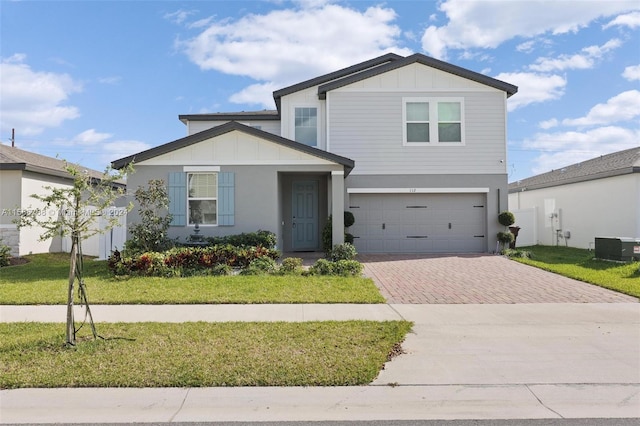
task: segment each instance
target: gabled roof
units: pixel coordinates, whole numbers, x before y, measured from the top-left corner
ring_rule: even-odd
[[[507,92],[507,98],[517,93],[518,87],[513,85],[467,69],[442,61],[420,54],[414,54],[407,57],[392,61],[385,64],[365,71],[328,82],[319,86],[318,91],[318,95],[321,99],[325,99],[327,92],[377,75],[415,63],[418,63],[477,82]]]
[[[194,121],[236,120],[280,120],[281,97],[318,85],[318,95],[320,99],[326,99],[326,92],[358,81],[414,63],[418,63],[471,80],[507,92],[507,98],[517,93],[518,87],[510,84],[470,70],[420,54],[415,54],[405,57],[392,53],[390,53],[326,74],[274,91],[273,96],[278,110],[269,110],[250,112],[241,112],[179,115],[181,122]]]
[[[280,120],[280,116],[277,110],[262,110],[264,111],[232,112],[197,114],[193,114],[179,115],[179,120],[186,124],[187,121],[211,121],[254,120]]]
[[[122,168],[133,162],[141,162],[203,141],[212,138],[237,130],[256,137],[299,151],[312,155],[319,158],[343,165],[345,168],[345,175],[349,175],[355,164],[353,160],[297,142],[234,121],[229,122],[188,136],[112,162],[113,168],[118,169]]]
[[[587,181],[634,173],[640,173],[640,146],[629,149],[602,156],[545,173],[514,182],[509,184],[509,193],[559,186],[574,183]]]
[[[0,170],[21,170],[34,172],[47,175],[71,179],[73,177],[64,170],[66,161],[38,154],[2,144],[0,144]],[[102,172],[77,165],[83,170],[87,170],[90,177],[97,179],[101,179],[103,175]]]
[[[278,111],[280,111],[281,101],[281,97],[302,90],[350,75],[356,74],[388,63],[403,59],[402,56],[393,53],[389,53],[379,57],[356,64],[343,69],[310,79],[282,89],[273,92],[273,95]]]

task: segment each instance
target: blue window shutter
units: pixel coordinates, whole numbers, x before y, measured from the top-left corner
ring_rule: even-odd
[[[234,224],[235,205],[234,198],[235,187],[234,180],[234,172],[220,172],[218,175],[218,225],[225,226],[233,226]]]
[[[169,212],[173,216],[171,226],[186,226],[186,213],[187,205],[186,198],[187,194],[186,181],[187,174],[183,172],[173,172],[169,174],[168,180]]]

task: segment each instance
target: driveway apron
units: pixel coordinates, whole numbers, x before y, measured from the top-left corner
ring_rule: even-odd
[[[358,256],[359,260],[364,263],[364,274],[373,279],[388,303],[397,304],[505,304],[528,303],[637,303],[639,299],[593,285],[571,279],[510,260],[502,256],[473,254],[425,255],[363,254]]]

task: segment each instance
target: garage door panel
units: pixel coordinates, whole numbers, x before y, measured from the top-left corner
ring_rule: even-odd
[[[355,244],[358,251],[364,253],[387,252],[391,253],[430,252],[482,252],[486,250],[486,242],[485,229],[486,225],[485,194],[351,194],[350,202],[356,221],[350,232],[356,236]]]

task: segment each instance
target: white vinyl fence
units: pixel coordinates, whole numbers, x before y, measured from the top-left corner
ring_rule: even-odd
[[[519,231],[516,243],[516,247],[523,247],[535,245],[538,243],[537,227],[537,222],[536,218],[537,210],[535,207],[530,209],[511,210],[515,217],[515,222],[513,226],[518,226],[521,228]]]
[[[110,256],[111,252],[117,249],[121,251],[126,240],[127,231],[126,227],[127,209],[115,207],[111,207],[104,212],[103,215],[97,216],[96,226],[100,229],[105,229],[108,223],[108,217],[118,217],[118,225],[109,230],[92,236],[82,241],[82,251],[84,255],[97,256],[98,260],[105,260]],[[71,237],[65,237],[62,241],[62,250],[65,252],[71,252]]]

